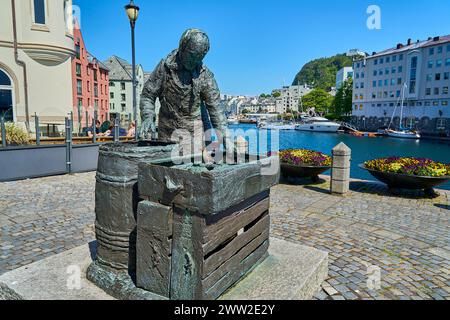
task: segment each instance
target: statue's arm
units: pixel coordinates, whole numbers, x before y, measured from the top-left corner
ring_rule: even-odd
[[[149,78],[145,84],[141,95],[140,102],[140,110],[142,123],[140,127],[139,134],[139,139],[154,139],[156,134],[156,117],[155,104],[156,100],[160,95],[162,90],[162,86],[164,77],[164,61],[161,61],[156,68],[151,74]]]
[[[155,103],[161,92],[164,75],[164,61],[161,61],[156,68],[151,74],[149,78],[145,84],[141,95],[140,104],[141,119],[144,121],[150,119],[154,122],[156,114],[155,109]]]
[[[205,86],[203,86],[203,90],[202,95],[205,105],[208,111],[213,128],[217,131],[219,131],[224,135],[228,127],[228,126],[225,114],[225,110],[221,107],[220,100],[220,92],[216,81],[213,74],[208,70]]]

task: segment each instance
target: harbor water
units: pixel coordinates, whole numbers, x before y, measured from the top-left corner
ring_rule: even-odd
[[[330,155],[332,148],[341,142],[343,142],[352,149],[352,157],[351,178],[370,180],[376,180],[368,172],[358,167],[358,165],[368,160],[385,157],[394,156],[427,158],[444,163],[450,163],[450,142],[446,141],[424,140],[412,140],[395,138],[381,137],[372,138],[366,137],[356,137],[351,135],[340,133],[332,133],[304,132],[292,130],[279,131],[279,146],[280,150],[289,149],[298,149],[302,148],[315,150]],[[275,148],[270,140],[270,135],[269,133],[267,147],[260,147],[250,144],[249,148],[251,153],[257,152],[264,153]],[[239,129],[245,132],[249,130],[258,130],[255,125],[239,124],[241,125],[230,125],[230,129],[234,132]],[[450,190],[450,182],[437,188]]]

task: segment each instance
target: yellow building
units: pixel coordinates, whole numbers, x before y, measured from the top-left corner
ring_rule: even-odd
[[[64,119],[71,110],[73,105],[71,71],[71,58],[74,54],[73,24],[72,11],[72,0],[0,0],[0,113],[4,113],[7,120],[17,122],[25,125],[30,124],[30,130],[34,131],[34,114],[39,115],[43,130],[47,128],[58,131],[63,129]]]

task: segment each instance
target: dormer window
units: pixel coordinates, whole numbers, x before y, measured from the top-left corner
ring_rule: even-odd
[[[34,0],[34,23],[44,25],[46,24],[46,9],[45,0]]]

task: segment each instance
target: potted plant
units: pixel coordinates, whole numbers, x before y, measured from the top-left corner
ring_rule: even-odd
[[[363,164],[359,166],[369,172],[376,178],[382,182],[387,184],[390,189],[401,189],[418,190],[423,189],[428,195],[438,195],[434,192],[433,188],[450,180],[450,165],[437,162],[430,159],[409,157],[391,157],[367,161]]]
[[[9,122],[5,123],[6,138],[6,142],[8,146],[16,146],[25,145],[29,144],[29,136],[25,129],[11,122]],[[1,131],[0,133],[0,138],[3,139],[1,135]]]
[[[313,182],[317,182],[320,178],[318,176],[331,168],[332,160],[330,156],[316,151],[304,149],[290,149],[288,150],[280,151],[279,155],[281,170],[281,174],[283,177],[304,178],[308,177],[312,179]]]

